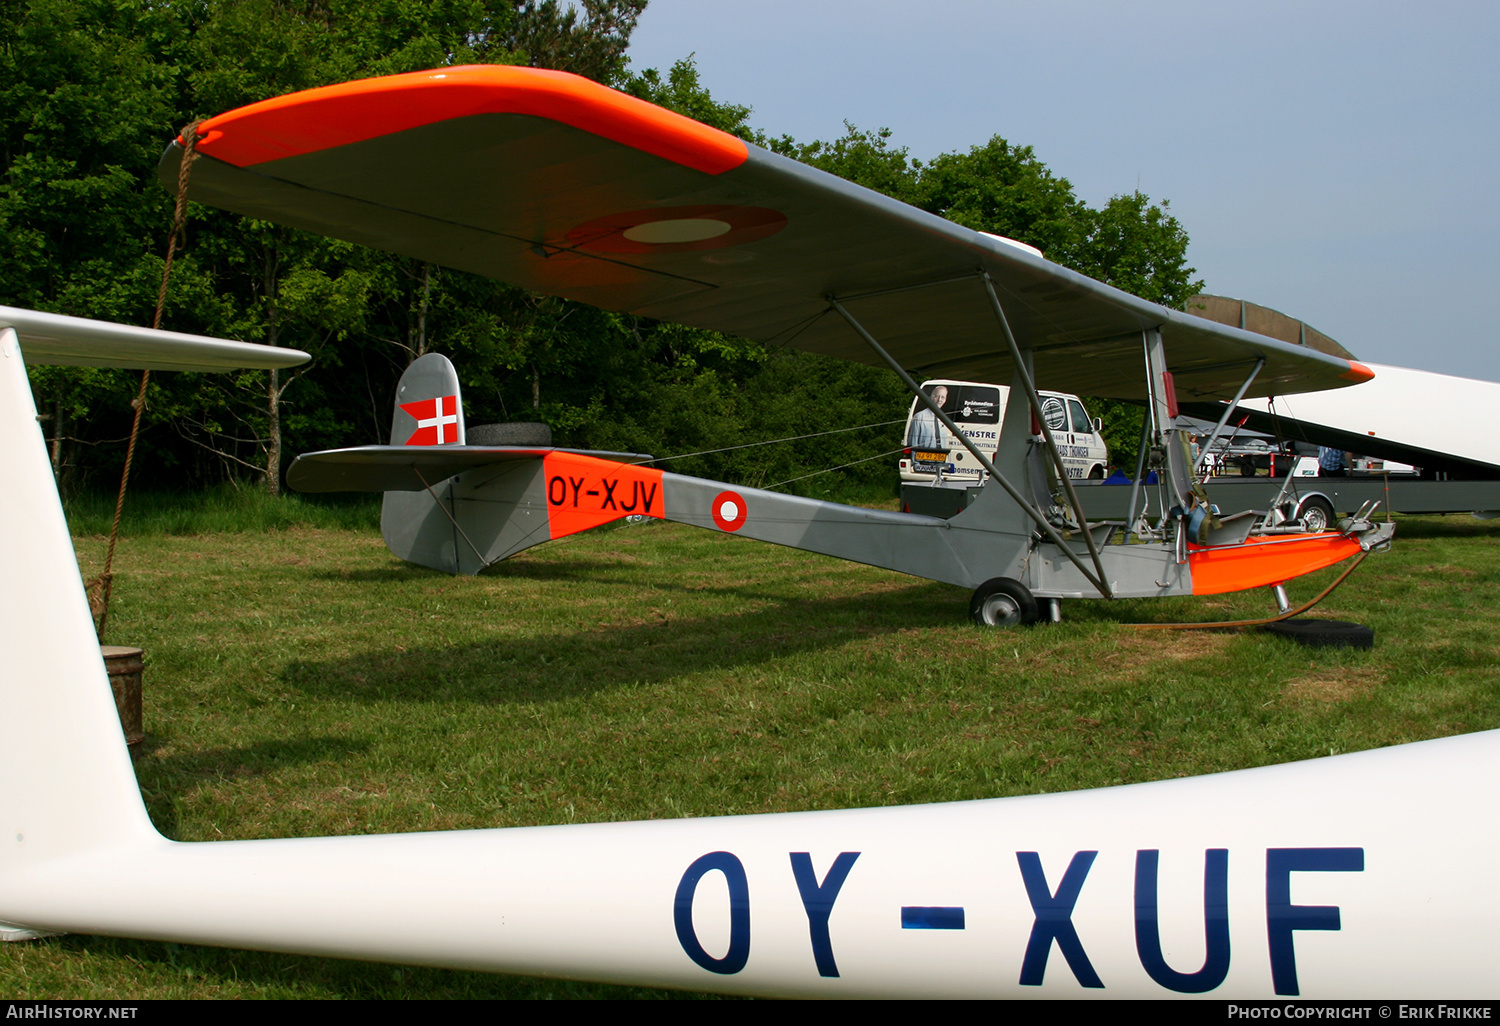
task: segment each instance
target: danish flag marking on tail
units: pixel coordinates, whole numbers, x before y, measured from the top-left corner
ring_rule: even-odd
[[[417,429],[404,444],[408,445],[434,445],[458,442],[458,397],[454,395],[402,404],[400,408],[417,420]]]

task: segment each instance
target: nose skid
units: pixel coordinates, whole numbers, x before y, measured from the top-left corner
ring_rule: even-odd
[[[1384,551],[1390,547],[1395,533],[1395,526],[1393,522],[1375,523],[1360,515],[1339,522],[1339,533],[1358,542],[1362,551],[1369,552]]]

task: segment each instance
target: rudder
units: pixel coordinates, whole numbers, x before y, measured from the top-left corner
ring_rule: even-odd
[[[390,444],[396,446],[465,445],[466,433],[460,387],[455,368],[446,356],[431,352],[415,360],[403,374],[398,385],[393,409]],[[453,503],[451,481],[428,481],[428,490],[413,492],[384,492],[381,521],[382,535],[390,551],[399,558],[448,573],[460,573],[458,546],[461,542],[450,516]],[[447,512],[437,504],[441,501],[447,505]]]

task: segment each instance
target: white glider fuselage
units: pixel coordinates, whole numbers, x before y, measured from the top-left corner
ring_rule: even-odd
[[[162,838],[147,817],[126,752],[13,331],[0,331],[0,460],[13,477],[0,502],[0,633],[9,671],[0,681],[0,913],[7,934],[70,931],[751,994],[817,996],[982,996],[1445,997],[1490,997],[1499,949],[1500,890],[1491,885],[1500,733],[1493,732],[1317,761],[1088,792],[922,806],[756,816],[362,837],[179,843]]]
[[[1402,453],[1421,466],[1417,451],[1448,456],[1500,470],[1500,431],[1488,429],[1487,411],[1500,409],[1500,383],[1387,365],[1367,364],[1375,377],[1354,387],[1276,397],[1273,405],[1266,400],[1242,400],[1239,405],[1262,412],[1273,410],[1282,420],[1368,438],[1370,446],[1396,445],[1413,452]],[[1289,437],[1297,437],[1297,431],[1289,424],[1283,429]]]

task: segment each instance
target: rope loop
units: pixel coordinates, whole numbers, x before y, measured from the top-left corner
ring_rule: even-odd
[[[134,416],[112,522],[103,571],[85,584],[96,626],[96,637],[103,643],[114,576],[112,568],[122,511],[143,413],[146,407],[150,372],[143,369],[138,395],[131,402]],[[177,193],[171,230],[169,234],[161,284],[151,327],[154,331],[160,328],[167,296],[174,255],[185,243],[187,191],[192,166],[197,157],[195,148],[199,138],[198,131],[201,119],[190,123],[181,134],[184,150],[179,169]]]

